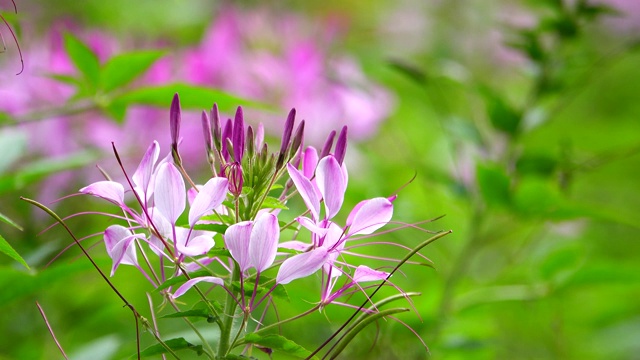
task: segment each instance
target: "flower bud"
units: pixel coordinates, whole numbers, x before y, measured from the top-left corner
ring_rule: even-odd
[[[225,167],[225,176],[229,182],[229,190],[235,197],[239,197],[242,192],[243,184],[243,172],[240,163],[236,161],[230,164]]]
[[[335,154],[336,159],[340,165],[342,165],[346,153],[347,139],[347,126],[344,126],[341,131],[339,135],[336,143]]]
[[[178,93],[176,93],[173,98],[170,109],[170,126],[172,154],[175,164],[181,164],[181,159],[178,150],[178,145],[180,128],[181,118],[181,112],[180,101]]]
[[[334,137],[335,139],[336,132],[334,129],[329,135],[320,153],[319,157],[320,159],[330,154],[331,149],[333,145]]]
[[[244,154],[245,142],[244,123],[242,107],[238,107],[236,113],[233,126],[232,137],[232,141],[234,154],[234,158],[237,162],[241,162]]]

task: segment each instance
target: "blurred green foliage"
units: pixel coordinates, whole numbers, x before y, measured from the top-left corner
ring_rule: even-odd
[[[640,246],[637,235],[640,198],[640,72],[637,39],[621,38],[601,24],[612,9],[585,1],[565,2],[557,1],[519,1],[517,6],[531,24],[506,26],[495,17],[509,2],[381,2],[355,1],[347,5],[334,1],[319,4],[269,3],[313,16],[334,15],[351,23],[344,46],[366,61],[368,73],[396,92],[397,110],[372,140],[350,147],[346,162],[351,165],[348,201],[395,192],[417,174],[416,180],[399,193],[394,220],[411,223],[447,214],[428,228],[453,229],[454,233],[422,250],[437,269],[407,265],[393,281],[403,289],[423,292],[414,304],[423,319],[410,315],[398,316],[427,341],[433,359],[554,358],[572,359],[633,358],[640,350],[636,335],[640,333]],[[8,257],[0,257],[0,306],[2,310],[0,359],[58,359],[58,352],[34,304],[38,299],[64,348],[73,359],[110,359],[127,357],[135,352],[135,327],[132,317],[75,248],[46,268],[45,264],[71,241],[58,227],[37,236],[51,222],[18,200],[19,195],[34,197],[39,193],[32,187],[49,174],[95,162],[95,155],[89,151],[63,159],[22,159],[26,146],[19,137],[1,138],[0,191],[4,196],[1,211],[25,227],[23,232],[4,226],[0,232],[32,268],[29,272]],[[21,21],[49,24],[64,16],[120,34],[135,32],[144,37],[172,37],[183,43],[195,42],[207,23],[207,15],[215,6],[201,1],[167,2],[58,1],[55,6],[25,3]],[[136,52],[116,56],[103,65],[71,34],[65,38],[65,48],[83,75],[82,79],[62,79],[79,85],[78,99],[90,97],[117,120],[129,104],[164,104],[177,89],[188,108],[207,108],[212,97],[229,110],[242,100],[212,90],[178,83],[167,87],[121,89],[151,64],[162,52]],[[427,357],[418,340],[401,324],[382,321],[366,329],[350,345],[344,358],[419,359]],[[284,328],[282,334],[310,350],[322,343],[352,311],[336,307]],[[145,281],[132,269],[125,269],[112,280],[145,317],[149,315]],[[291,302],[279,309],[281,319],[305,311],[317,291],[311,281],[301,280],[302,289],[289,295]],[[402,46],[388,20],[410,15],[406,24],[422,19]],[[384,239],[412,247],[424,240],[424,233],[405,229],[387,234]],[[86,235],[102,231],[104,224],[98,217],[69,220],[75,231]],[[64,215],[100,206],[95,202],[70,198],[60,208]],[[187,337],[187,331],[178,320],[162,319],[167,338]],[[507,33],[509,47],[490,42],[490,29]],[[99,249],[93,252],[101,267],[108,269],[110,261]],[[142,335],[143,347],[154,345],[153,338]],[[395,250],[381,249],[372,255],[387,255]]]

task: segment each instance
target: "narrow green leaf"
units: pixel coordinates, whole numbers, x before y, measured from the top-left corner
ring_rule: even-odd
[[[100,82],[100,88],[106,92],[109,92],[117,88],[128,84],[137,77],[141,75],[155,62],[164,54],[160,51],[136,51],[117,55],[108,60],[101,71]]]
[[[288,207],[284,205],[281,201],[276,198],[268,196],[264,200],[261,207],[262,209],[266,208],[275,209],[279,209],[288,210]]]
[[[21,231],[23,230],[23,228],[5,215],[1,213],[0,214],[0,221],[2,221],[8,224]]]
[[[272,349],[281,351],[298,358],[307,358],[311,353],[310,351],[290,340],[282,336],[273,334],[262,336],[255,333],[250,333],[246,335],[244,339],[246,343],[251,343]],[[314,355],[313,359],[318,359]]]
[[[220,234],[224,234],[224,233],[228,227],[228,225],[222,224],[196,224],[194,227],[195,230],[202,230],[215,232]],[[219,219],[218,217],[214,215],[215,216],[210,216],[209,218],[205,217],[202,218],[202,220],[211,220],[218,221]]]
[[[489,89],[485,88],[481,90],[481,92],[485,99],[486,108],[488,117],[493,127],[510,135],[514,135],[518,132],[522,117],[520,113],[515,109],[504,99]]]
[[[30,269],[28,265],[24,259],[19,255],[17,251],[15,251],[7,241],[0,234],[0,251],[20,263],[28,269]]]
[[[486,203],[490,206],[507,206],[510,202],[510,179],[502,168],[495,164],[486,164],[478,163],[476,170],[476,175],[479,188],[481,194]]]
[[[208,311],[208,309],[193,309],[169,314],[159,317],[162,318],[187,318],[191,317],[196,318],[202,318],[206,319],[210,323],[215,321],[215,316]]]
[[[203,354],[203,349],[201,345],[195,345],[190,343],[181,337],[168,340],[164,342],[171,350],[175,351],[187,349],[194,351],[199,355]],[[140,354],[141,357],[147,357],[156,355],[165,354],[169,352],[162,344],[157,344],[149,347],[142,351]],[[129,358],[136,358],[138,354],[134,354]]]
[[[207,257],[223,257],[227,258],[231,257],[231,255],[228,249],[224,248],[211,248],[207,254]]]
[[[89,85],[93,88],[98,84],[100,71],[100,64],[97,55],[84,43],[72,34],[68,33],[64,35],[64,41],[65,49],[71,60],[75,66],[83,76]]]

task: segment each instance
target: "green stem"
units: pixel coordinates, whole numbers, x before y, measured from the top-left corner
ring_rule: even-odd
[[[214,351],[204,337],[197,328],[193,324],[190,320],[185,317],[181,317],[185,322],[194,332],[198,337],[206,349],[207,350],[203,352],[211,359],[215,358],[214,354],[216,353]],[[167,297],[169,300],[173,308],[178,312],[180,311],[179,307],[177,306],[171,297]]]
[[[230,349],[230,343],[231,333],[233,325],[234,315],[237,307],[237,303],[231,293],[228,293],[226,297],[224,312],[225,319],[224,320],[220,335],[218,351],[218,357],[222,358],[227,355]],[[229,290],[233,288],[233,283],[240,280],[240,272],[239,267],[235,262],[232,277],[228,285]],[[241,292],[244,289],[240,289],[237,295],[244,296]]]

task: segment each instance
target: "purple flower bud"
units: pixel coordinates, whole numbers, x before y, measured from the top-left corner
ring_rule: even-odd
[[[335,153],[335,157],[339,164],[342,165],[346,153],[347,139],[347,126],[344,126],[341,131],[338,137],[336,144]]]
[[[301,148],[304,139],[304,135],[305,121],[303,120],[298,126],[292,141],[291,152],[292,155],[297,153],[299,148]]]
[[[206,149],[208,153],[212,151],[213,149],[213,140],[211,128],[211,122],[209,117],[206,112],[207,111],[202,111],[201,118],[202,126]]]
[[[294,125],[296,112],[295,108],[290,111],[285,124],[280,151],[281,155],[285,154],[289,146],[289,144]]]
[[[320,153],[319,158],[323,158],[329,154],[333,145],[333,143],[336,133],[335,131],[331,131]]]
[[[233,125],[231,119],[228,119],[226,123],[222,132],[221,141],[221,151],[222,155],[227,162],[230,158],[230,155],[228,150],[228,146],[227,140],[231,140],[232,133],[233,129]]]
[[[170,109],[170,127],[172,146],[175,149],[177,149],[177,146],[179,135],[181,119],[181,112],[180,101],[178,93],[176,93],[173,98]]]
[[[243,182],[243,172],[240,163],[236,161],[236,162],[230,164],[226,166],[225,171],[225,176],[229,182],[229,191],[236,197],[240,196],[242,192]]]
[[[254,156],[255,150],[255,137],[254,132],[252,126],[248,126],[247,128],[246,143],[247,151],[250,158]]]
[[[238,107],[236,113],[233,128],[232,135],[232,139],[234,154],[234,158],[236,161],[241,162],[244,153],[245,141],[244,127],[243,114],[242,107]]]
[[[220,117],[217,104],[215,102],[210,112],[210,116],[212,124],[211,124],[214,143],[217,149],[221,149],[221,132]]]

